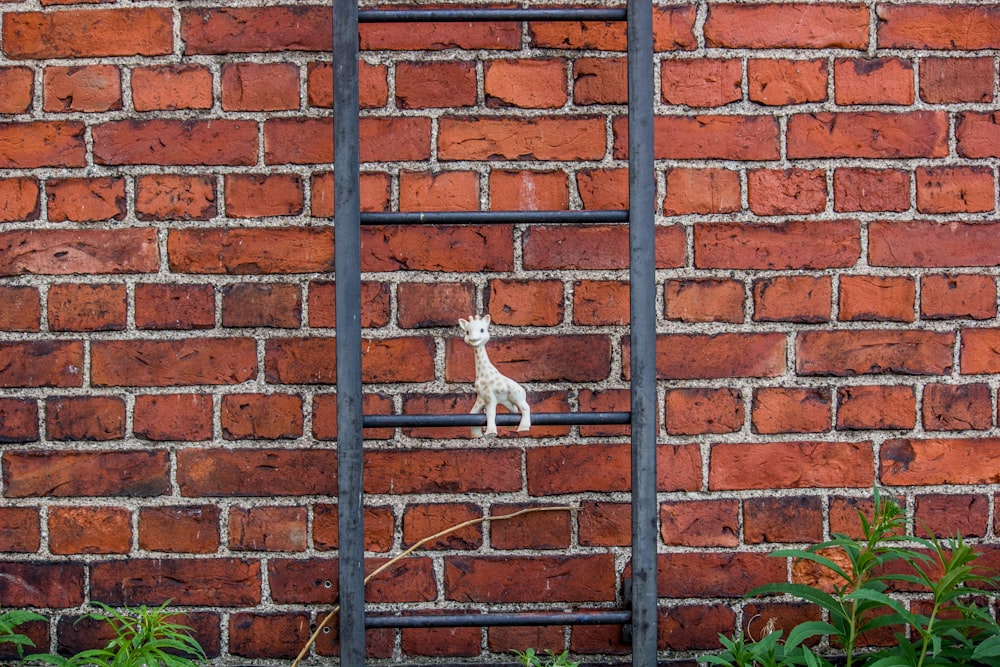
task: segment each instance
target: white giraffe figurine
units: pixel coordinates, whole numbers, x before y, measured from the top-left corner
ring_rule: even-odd
[[[522,432],[530,429],[530,408],[526,400],[526,391],[513,380],[501,374],[489,360],[485,347],[490,338],[488,326],[490,322],[490,314],[480,318],[473,316],[467,320],[460,318],[459,325],[464,333],[464,341],[474,349],[477,398],[470,414],[474,414],[485,410],[487,421],[486,435],[497,434],[496,417],[497,404],[502,404],[512,412],[519,412],[521,416],[517,431]],[[472,434],[477,437],[483,435],[482,427],[473,427]]]

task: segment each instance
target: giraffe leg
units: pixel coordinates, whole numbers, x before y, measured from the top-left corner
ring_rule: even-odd
[[[518,405],[518,410],[521,414],[521,418],[516,431],[520,432],[528,431],[531,426],[531,412],[530,407],[525,399],[522,399]]]
[[[497,404],[495,400],[494,401],[488,402],[485,407],[485,411],[487,416],[487,422],[486,435],[497,435],[496,412]]]
[[[481,413],[486,403],[478,396],[470,412],[472,414]],[[475,426],[470,430],[473,437],[481,437],[483,434],[483,430],[480,426]]]

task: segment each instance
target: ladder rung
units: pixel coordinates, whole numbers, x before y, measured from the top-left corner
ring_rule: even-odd
[[[503,224],[533,223],[538,224],[565,223],[628,223],[630,213],[626,210],[560,210],[558,211],[471,211],[467,212],[447,211],[421,212],[391,212],[361,213],[360,224],[365,225],[422,224]]]
[[[358,10],[358,23],[415,22],[479,22],[502,21],[626,21],[628,12],[624,6],[620,8],[524,8],[438,9]]]
[[[371,628],[409,628],[454,627],[519,626],[578,625],[606,625],[625,624],[631,622],[631,611],[623,610],[594,610],[592,611],[557,612],[522,612],[470,614],[410,614],[401,616],[377,615],[366,615],[365,626]]]
[[[486,418],[484,414],[426,414],[380,415],[366,414],[362,416],[363,428],[420,427],[442,427],[485,426]],[[631,412],[561,412],[559,413],[532,413],[531,420],[533,426],[570,425],[600,425],[631,424]],[[520,414],[502,413],[496,416],[497,425],[516,426],[520,420]]]

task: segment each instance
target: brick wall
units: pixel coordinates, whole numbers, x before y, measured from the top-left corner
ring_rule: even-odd
[[[337,565],[333,247],[331,8],[317,3],[5,1],[0,6],[0,461],[0,606],[42,608],[52,622],[31,628],[37,642],[71,651],[98,641],[99,628],[73,622],[90,601],[183,605],[210,655],[221,661],[290,658],[335,598]],[[1000,4],[728,3],[703,1],[660,4],[655,9],[658,313],[661,646],[664,658],[689,656],[757,615],[799,619],[807,610],[740,599],[753,585],[786,577],[786,564],[765,555],[778,544],[818,542],[832,531],[855,531],[854,511],[882,484],[933,530],[970,535],[1000,564],[1000,482],[997,168],[1000,155],[996,37],[1000,32]],[[367,25],[361,29],[362,201],[366,210],[623,208],[626,202],[624,36],[622,24]],[[457,318],[488,311],[496,325],[489,351],[499,367],[527,385],[535,412],[627,409],[627,233],[621,226],[368,227],[362,231],[364,366],[368,412],[466,412],[473,402],[471,353],[458,337]],[[366,454],[366,537],[372,567],[424,536],[460,520],[565,503],[578,508],[455,533],[369,586],[373,610],[614,607],[628,566],[628,439],[620,427],[536,427],[526,435],[474,441],[464,429],[373,430]],[[614,627],[370,631],[371,658],[492,658],[512,648],[565,646],[594,659],[628,652]],[[336,655],[335,632],[320,637],[317,656]]]

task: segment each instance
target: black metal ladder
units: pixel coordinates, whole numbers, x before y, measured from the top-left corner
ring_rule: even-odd
[[[335,191],[336,208],[335,231],[339,565],[341,665],[353,667],[365,664],[365,627],[405,627],[408,618],[366,616],[364,582],[363,483],[363,427],[376,427],[484,424],[484,415],[363,415],[362,408],[360,295],[360,225],[416,223],[423,224],[487,223],[628,222],[629,228],[631,411],[623,413],[562,413],[532,416],[535,424],[625,423],[631,425],[632,527],[632,577],[630,610],[606,612],[569,622],[566,615],[534,612],[456,617],[432,617],[435,625],[511,625],[630,622],[632,630],[632,665],[653,667],[657,660],[657,529],[655,313],[655,181],[653,149],[653,53],[651,0],[630,0],[621,8],[419,9],[359,10],[356,0],[333,0]],[[360,185],[358,63],[358,23],[407,21],[447,22],[466,21],[626,21],[627,27],[629,150],[629,211],[504,211],[412,213],[360,213]],[[517,415],[497,415],[498,424],[516,423]]]

